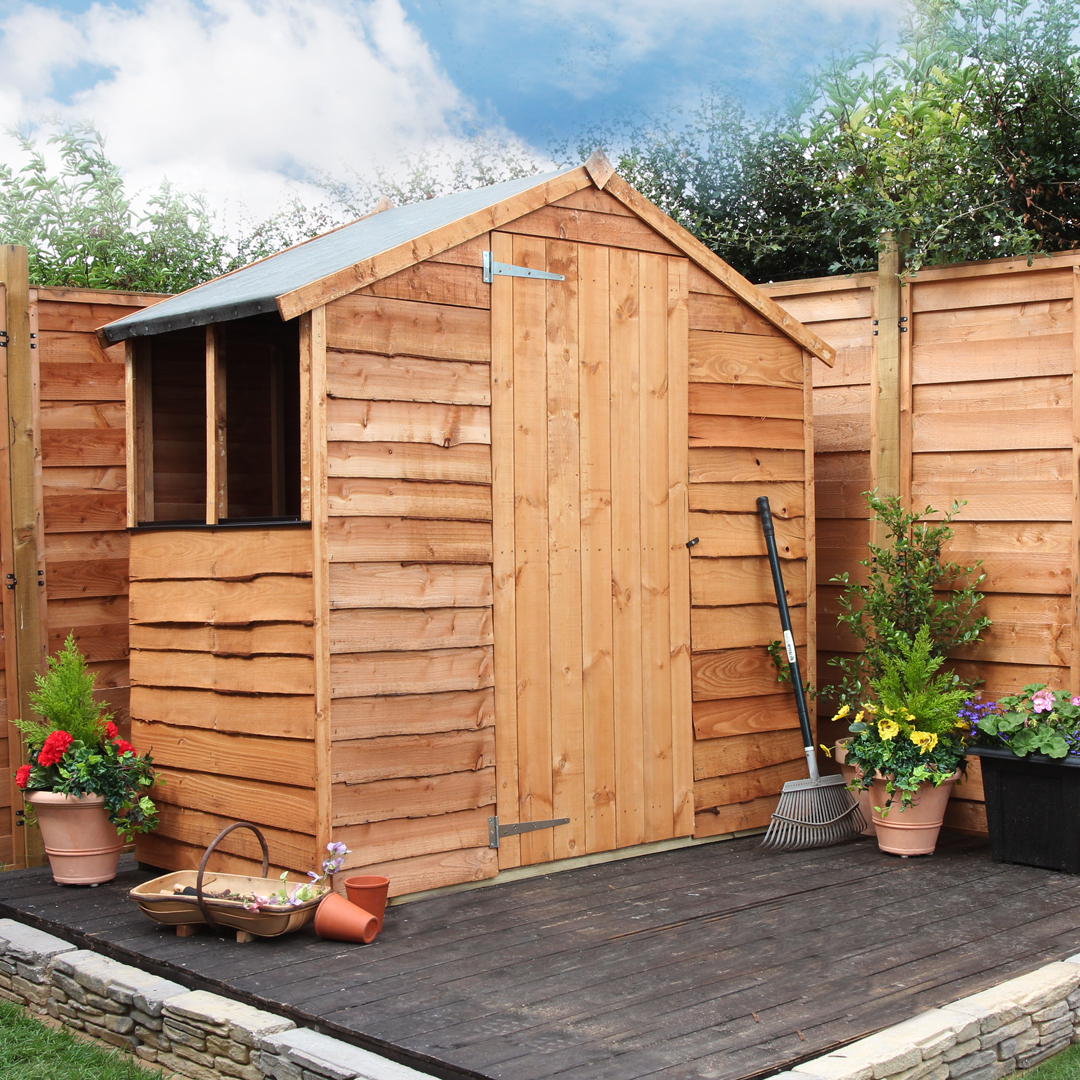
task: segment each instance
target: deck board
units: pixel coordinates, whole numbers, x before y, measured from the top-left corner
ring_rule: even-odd
[[[750,838],[667,852],[393,906],[378,941],[366,948],[319,941],[309,929],[285,938],[244,945],[205,932],[182,940],[146,921],[125,898],[127,890],[150,875],[126,861],[116,882],[96,889],[56,888],[43,869],[0,873],[0,912],[191,985],[221,992],[418,1065],[436,1059],[439,1075],[500,1080],[728,1080],[769,1075],[915,1014],[1080,951],[1080,877],[991,862],[984,840],[946,833],[934,858],[903,860],[880,854],[870,840],[802,853],[769,853]]]

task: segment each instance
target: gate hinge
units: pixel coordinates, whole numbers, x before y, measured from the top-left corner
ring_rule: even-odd
[[[561,281],[565,281],[565,276],[544,271],[494,261],[492,251],[483,251],[483,282],[492,283],[494,276],[506,276]]]
[[[499,849],[501,837],[519,834],[562,825],[569,824],[570,818],[553,819],[500,825],[497,815],[488,818],[489,830],[489,848]]]

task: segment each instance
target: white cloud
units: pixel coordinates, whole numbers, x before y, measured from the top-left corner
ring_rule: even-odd
[[[11,126],[51,115],[66,121],[89,119],[107,136],[107,150],[134,187],[153,188],[164,174],[183,188],[206,190],[212,205],[239,199],[256,215],[273,211],[289,188],[311,196],[305,180],[322,172],[338,175],[373,164],[392,165],[402,152],[449,139],[471,115],[468,107],[396,0],[206,0],[148,0],[136,9],[97,4],[76,15],[28,6],[0,22],[6,60],[0,71],[0,126]],[[109,70],[65,100],[59,87],[78,73],[78,63]]]

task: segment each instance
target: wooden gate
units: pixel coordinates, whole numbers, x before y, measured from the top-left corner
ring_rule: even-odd
[[[492,420],[497,784],[500,824],[567,818],[570,823],[502,839],[500,869],[635,845],[693,833],[689,556],[687,548],[687,260],[666,255],[493,232],[493,260],[564,275],[565,282],[496,275],[492,284]]]

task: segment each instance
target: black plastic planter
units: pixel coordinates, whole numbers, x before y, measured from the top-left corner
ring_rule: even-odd
[[[1021,758],[1004,749],[972,748],[968,754],[981,757],[989,837],[993,861],[1027,865],[1080,874],[1080,755],[1069,755],[1063,759],[1052,759],[1038,754]]]

